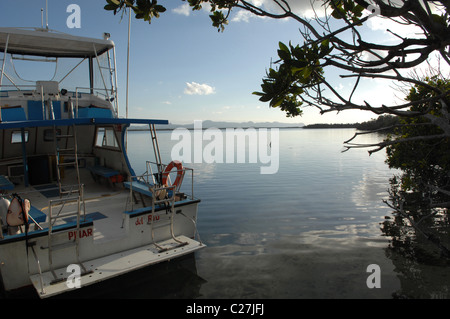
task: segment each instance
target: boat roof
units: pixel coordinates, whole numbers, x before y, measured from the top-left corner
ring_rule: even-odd
[[[8,53],[26,55],[52,57],[85,58],[94,57],[114,48],[114,42],[110,40],[83,37],[62,33],[47,29],[28,29],[16,28],[0,27],[0,50],[4,51],[6,47]]]
[[[75,118],[73,119],[67,119],[45,120],[29,120],[4,122],[0,122],[0,130],[6,129],[39,127],[58,126],[81,125],[108,125],[115,124],[124,125],[139,124],[143,124],[168,125],[168,120],[152,119],[141,119],[119,118]]]

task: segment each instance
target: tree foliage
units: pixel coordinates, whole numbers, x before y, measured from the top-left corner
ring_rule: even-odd
[[[399,125],[396,126],[393,134],[400,137],[403,142],[387,146],[387,162],[391,168],[401,169],[401,174],[391,179],[390,198],[389,206],[393,207],[396,217],[396,223],[394,227],[385,221],[383,230],[388,234],[394,237],[397,244],[404,247],[405,236],[400,236],[406,229],[413,227],[416,233],[416,238],[421,237],[427,239],[437,247],[440,254],[450,257],[450,244],[447,239],[449,227],[447,210],[450,206],[450,139],[445,134],[442,129],[423,116],[415,117],[399,117]],[[406,98],[407,101],[414,102],[432,99],[437,94],[428,87],[436,87],[448,92],[450,81],[438,75],[422,79],[428,86],[418,85],[411,88]],[[411,110],[439,117],[444,117],[441,103],[435,102],[414,104]]]
[[[405,183],[405,190],[409,190],[417,187],[424,182],[429,182],[434,179],[433,175],[441,175],[440,171],[450,172],[450,141],[441,128],[433,124],[425,116],[419,116],[415,117],[400,117],[400,125],[395,129],[395,134],[403,138],[409,138],[411,142],[399,143],[387,147],[388,163],[391,168],[397,168],[405,171],[410,178],[407,180],[418,179],[413,185],[409,183]],[[411,88],[406,100],[411,102],[420,101],[426,99],[430,99],[436,94],[423,85],[417,85]],[[425,104],[417,104],[411,107],[411,110],[419,112],[425,112],[437,117],[443,117],[442,110],[442,105],[437,102]],[[436,76],[423,79],[427,84],[434,87],[438,87],[445,91],[450,90],[450,82],[446,79]]]
[[[400,179],[395,181],[400,192],[414,194],[418,198],[414,201],[421,206],[432,207],[450,207],[450,139],[445,134],[442,129],[423,116],[415,117],[400,117],[400,124],[396,128],[394,134],[408,141],[387,146],[387,162],[391,168],[400,169],[403,173]],[[411,88],[406,100],[413,102],[431,98],[436,94],[420,84]],[[441,103],[435,102],[426,104],[416,104],[410,109],[431,114],[438,117],[443,117]],[[435,76],[423,79],[427,84],[447,91],[450,87],[450,80]]]

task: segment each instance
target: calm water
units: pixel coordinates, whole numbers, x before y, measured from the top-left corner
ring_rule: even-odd
[[[145,285],[129,292],[133,297],[232,298],[390,298],[397,296],[420,298],[448,297],[448,285],[447,269],[435,266],[413,265],[418,268],[413,276],[408,269],[410,262],[388,251],[389,238],[383,236],[379,225],[392,211],[381,201],[387,198],[388,181],[393,173],[384,162],[386,153],[379,152],[369,156],[366,150],[356,149],[342,153],[342,142],[353,135],[353,129],[323,129],[317,130],[281,129],[279,143],[279,171],[272,175],[260,175],[261,163],[225,164],[190,164],[195,170],[196,196],[202,199],[199,209],[198,225],[201,237],[208,247],[196,253],[192,260],[161,266],[167,274],[167,286],[176,281],[176,288],[166,291],[167,295],[152,292],[152,288]],[[139,144],[148,138],[148,132],[132,132],[130,139],[130,154],[138,155],[134,162],[137,167],[152,154],[143,154]],[[381,272],[381,288],[368,289],[366,281],[369,275],[366,267],[377,263]],[[159,132],[160,145],[171,145],[162,149],[164,159],[169,162],[171,149],[179,140],[171,141],[171,132]],[[374,135],[361,137],[358,142],[378,142],[382,137]],[[145,275],[149,278],[153,275],[150,269]]]
[[[261,163],[221,164],[185,164],[195,169],[195,195],[202,199],[199,208],[198,225],[201,238],[207,247],[186,258],[150,267],[122,278],[74,293],[75,297],[152,298],[379,298],[390,298],[401,296],[416,298],[449,298],[447,268],[436,266],[412,264],[389,250],[389,238],[382,236],[380,224],[391,212],[382,201],[387,198],[388,180],[393,174],[384,163],[385,153],[379,152],[369,156],[366,150],[357,149],[341,154],[342,142],[353,135],[353,129],[323,129],[317,130],[295,129],[280,129],[279,171],[272,175],[260,175]],[[129,153],[138,174],[145,171],[145,160],[153,159],[151,149],[141,149],[149,139],[149,132],[130,132]],[[161,131],[159,138],[164,161],[170,161],[171,148],[179,141],[171,141],[171,132]],[[381,273],[381,288],[368,289],[366,281],[370,274],[366,270],[370,264],[379,265]],[[360,142],[377,142],[381,136],[365,136]]]

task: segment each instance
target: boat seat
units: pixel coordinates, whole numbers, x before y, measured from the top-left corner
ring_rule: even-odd
[[[33,206],[31,206],[30,209],[31,210],[27,213],[38,223],[42,223],[46,221],[46,219],[47,215],[40,210]],[[29,218],[29,223],[33,223],[32,222]]]
[[[133,192],[137,192],[141,195],[145,195],[152,198],[153,196],[152,192],[149,188],[153,186],[153,184],[149,184],[145,182],[137,180],[135,180],[131,182],[124,182],[123,184],[125,188],[129,189],[131,188]],[[173,192],[172,190],[168,190],[167,195],[169,198],[172,197]],[[156,197],[157,195],[158,197],[158,191],[157,193]]]
[[[86,168],[93,174],[95,180],[95,176],[99,176],[108,179],[112,182],[116,182],[118,180],[114,178],[120,175],[120,172],[116,170],[106,167],[98,165],[94,165],[96,166],[90,166]]]
[[[13,190],[15,186],[14,185],[12,182],[3,175],[0,175],[0,191],[11,190]]]
[[[152,197],[152,193],[149,188],[149,186],[153,186],[144,182],[135,180],[136,181],[129,182],[125,182],[123,183],[124,187],[130,189],[130,188],[134,191],[147,196]]]

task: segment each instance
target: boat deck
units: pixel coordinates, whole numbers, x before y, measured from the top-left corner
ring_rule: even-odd
[[[181,236],[177,238],[183,242],[183,246],[171,239],[158,243],[166,250],[163,254],[153,244],[140,247],[123,252],[120,252],[85,262],[86,273],[80,277],[79,287],[83,287],[115,277],[159,262],[171,259],[194,252],[202,247],[198,242],[185,236]],[[68,287],[66,280],[62,280],[58,282],[54,283],[54,277],[50,271],[43,273],[41,277],[39,274],[31,275],[30,278],[33,285],[41,298],[47,298],[69,290],[74,287]],[[62,274],[66,272],[66,268],[61,268],[54,271]]]
[[[80,176],[84,186],[85,217],[94,222],[94,228],[93,239],[99,242],[118,238],[125,235],[123,224],[123,212],[131,209],[130,191],[124,188],[122,183],[111,184],[110,180],[94,178],[88,169],[80,168]],[[57,183],[51,184],[24,187],[23,185],[17,185],[8,193],[17,193],[23,198],[29,199],[32,206],[41,212],[48,216],[51,201],[60,199]],[[64,184],[69,185],[73,185],[71,182],[76,180],[75,173],[75,169],[66,169],[65,173]],[[77,221],[75,216],[57,219],[56,225]],[[77,207],[75,202],[65,204],[64,215],[69,211],[76,211]],[[142,201],[133,203],[133,209],[143,208]],[[30,229],[34,229],[32,223]],[[53,211],[53,215],[57,214]]]

